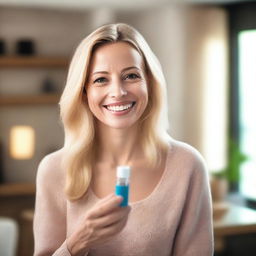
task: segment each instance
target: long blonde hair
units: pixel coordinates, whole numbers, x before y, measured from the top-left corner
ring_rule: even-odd
[[[145,64],[148,83],[148,93],[149,95],[148,104],[140,120],[141,127],[140,142],[144,151],[147,160],[152,166],[156,166],[160,160],[159,149],[167,148],[167,143],[169,136],[167,132],[168,126],[168,121],[166,95],[166,86],[165,81],[161,67],[157,59],[141,34],[131,26],[121,23],[115,24],[105,25],[99,28],[82,40],[77,48],[71,61],[68,73],[66,85],[60,100],[60,112],[62,121],[64,126],[65,138],[63,163],[66,173],[66,184],[65,191],[69,200],[75,200],[81,198],[87,191],[91,182],[92,172],[92,167],[94,163],[95,147],[95,133],[94,118],[88,107],[86,96],[83,92],[85,84],[87,80],[90,61],[93,52],[99,45],[121,41],[129,43],[140,53],[144,60]]]

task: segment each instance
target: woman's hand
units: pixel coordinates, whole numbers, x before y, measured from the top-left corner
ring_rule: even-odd
[[[84,255],[90,248],[101,244],[109,240],[123,229],[127,221],[129,212],[130,212],[131,208],[130,206],[124,207],[119,206],[123,199],[122,197],[111,194],[101,200],[87,213],[77,229],[67,240],[67,246],[72,256]]]

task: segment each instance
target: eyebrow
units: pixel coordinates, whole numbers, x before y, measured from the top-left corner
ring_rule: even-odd
[[[121,71],[124,72],[128,70],[133,69],[141,70],[141,69],[135,66],[132,66],[125,68]],[[110,72],[104,71],[95,71],[97,72],[93,72],[92,76],[93,75],[100,73],[103,74],[107,74]]]

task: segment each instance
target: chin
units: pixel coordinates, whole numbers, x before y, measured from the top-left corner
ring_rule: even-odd
[[[135,125],[133,124],[115,124],[113,125],[108,125],[108,127],[119,130],[123,129],[127,129],[132,127]]]
[[[111,128],[114,129],[119,129],[117,130],[123,129],[127,129],[133,127],[138,123],[137,121],[135,122],[124,121],[122,122],[118,121],[120,122],[100,122],[101,125],[103,123],[105,127]]]

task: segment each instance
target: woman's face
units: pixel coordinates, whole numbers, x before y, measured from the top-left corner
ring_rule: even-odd
[[[147,84],[143,59],[136,49],[124,42],[104,44],[95,50],[91,60],[88,81],[86,85],[87,98],[89,107],[91,111],[98,121],[100,125],[104,125],[118,129],[127,128],[136,124],[146,108],[148,101],[148,93]]]

